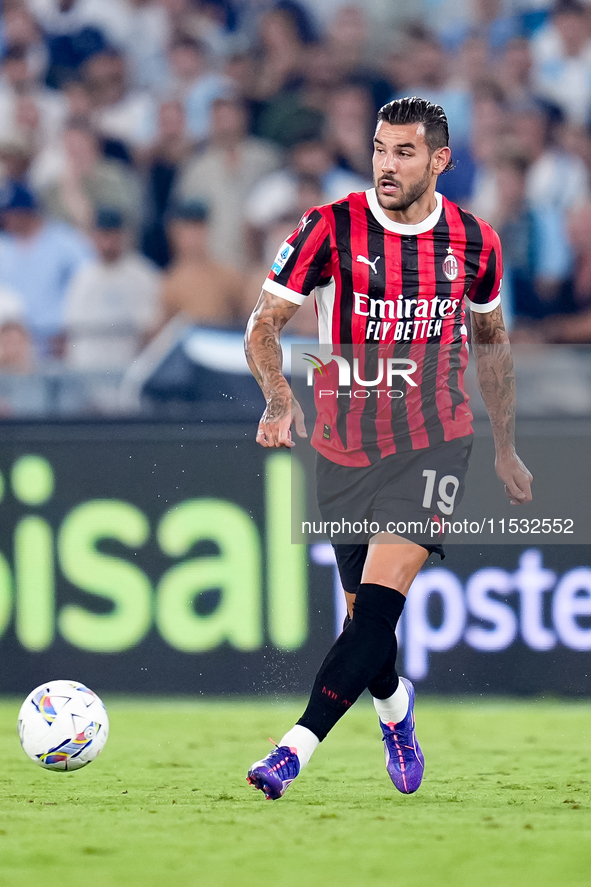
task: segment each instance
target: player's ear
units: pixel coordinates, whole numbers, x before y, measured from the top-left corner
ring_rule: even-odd
[[[448,146],[444,146],[437,149],[433,152],[432,159],[433,164],[432,169],[437,174],[441,174],[446,168],[451,158],[451,151]]]

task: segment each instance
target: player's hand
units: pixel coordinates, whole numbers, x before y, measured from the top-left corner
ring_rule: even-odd
[[[522,505],[532,500],[531,484],[533,480],[533,476],[513,449],[502,453],[497,452],[495,462],[495,469],[498,476],[504,484],[505,492],[512,505]]]
[[[285,394],[281,393],[270,397],[258,427],[256,439],[258,443],[264,447],[285,447],[290,448],[296,445],[291,436],[291,424],[295,424],[295,430],[299,437],[306,438],[308,435],[305,427],[303,411],[293,394]]]

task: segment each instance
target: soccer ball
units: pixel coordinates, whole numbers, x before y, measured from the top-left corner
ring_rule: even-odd
[[[95,759],[104,747],[108,737],[109,723],[106,709],[98,696],[80,682],[57,680],[42,685],[33,690],[23,703],[18,716],[18,734],[25,753],[36,763],[47,770],[69,771],[82,768]]]

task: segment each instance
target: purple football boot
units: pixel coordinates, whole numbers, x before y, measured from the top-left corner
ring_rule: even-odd
[[[409,709],[403,720],[396,724],[392,723],[384,724],[380,719],[380,725],[382,730],[387,771],[396,788],[402,793],[409,794],[416,792],[420,786],[424,770],[424,758],[415,734],[415,723],[414,712],[415,694],[413,685],[407,678],[399,678],[408,691],[409,699]]]
[[[262,760],[253,764],[248,773],[247,782],[263,792],[268,800],[275,800],[281,797],[299,773],[300,769],[299,759],[295,751],[286,746],[278,746]]]

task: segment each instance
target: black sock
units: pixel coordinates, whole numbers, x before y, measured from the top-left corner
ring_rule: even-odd
[[[373,680],[382,676],[383,669],[391,662],[394,635],[406,598],[398,591],[378,584],[362,583],[357,593],[352,620],[335,642],[319,669],[306,710],[298,723],[310,730],[322,741],[330,730]]]
[[[390,652],[384,665],[380,672],[368,685],[368,689],[372,697],[379,699],[387,699],[395,693],[399,683],[399,678],[396,668],[396,663],[398,647],[396,636],[395,635]],[[344,618],[342,631],[344,631],[351,621],[348,611]]]
[[[381,699],[386,699],[393,695],[397,688],[399,683],[399,677],[396,668],[396,660],[398,647],[396,637],[394,638],[391,649],[381,671],[368,685],[368,690],[374,698]]]
[[[390,652],[384,665],[380,672],[368,685],[368,689],[372,697],[379,699],[387,699],[395,693],[399,683],[399,678],[396,668],[396,662],[398,647],[396,636],[395,637]],[[344,619],[343,626],[343,632],[351,622],[351,617],[347,613]]]

